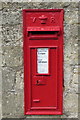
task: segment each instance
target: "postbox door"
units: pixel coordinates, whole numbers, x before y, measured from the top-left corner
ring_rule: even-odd
[[[50,48],[46,47],[44,48],[31,48],[30,51],[31,72],[30,71],[31,75],[31,109],[47,109],[52,110],[57,109],[57,79],[58,81],[57,77],[58,57],[58,47],[52,47]]]

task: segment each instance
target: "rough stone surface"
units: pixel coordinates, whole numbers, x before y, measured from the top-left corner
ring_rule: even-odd
[[[2,2],[79,2],[79,0],[61,0],[57,1],[59,0],[53,0],[55,1],[51,0],[0,0]]]
[[[2,35],[1,30],[2,32],[2,26],[0,25],[0,119],[2,118]],[[2,21],[2,11],[0,11],[0,23],[1,25]],[[0,10],[2,9],[2,4],[0,2]]]
[[[78,88],[78,76],[80,73],[79,71],[78,73],[78,27],[80,24],[78,20],[78,3],[76,2],[30,2],[13,2],[13,0],[10,1],[12,2],[4,2],[0,3],[1,6],[2,3],[2,9],[0,6],[0,11],[2,16],[2,23],[0,23],[2,33],[3,37],[2,42],[2,51],[0,48],[0,52],[2,56],[2,114],[3,118],[50,118],[78,118],[78,93],[79,95]],[[49,8],[47,9],[54,8],[63,8],[65,12],[64,15],[64,85],[65,87],[64,92],[64,96],[63,101],[64,99],[63,110],[63,115],[59,116],[55,116],[51,115],[47,116],[24,116],[24,94],[23,89],[24,91],[24,87],[23,76],[24,78],[23,71],[23,51],[22,47],[23,47],[22,27],[22,9],[28,9],[31,8],[33,9],[36,8],[42,9],[43,7],[44,9]]]

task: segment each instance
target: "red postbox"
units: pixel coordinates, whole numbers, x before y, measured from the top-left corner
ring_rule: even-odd
[[[26,10],[27,9],[23,10],[23,28],[24,48],[24,92],[25,114],[28,115],[60,115],[62,114],[63,92],[63,9],[28,9]]]

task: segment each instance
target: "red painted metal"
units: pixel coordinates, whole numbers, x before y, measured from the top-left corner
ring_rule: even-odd
[[[24,103],[25,115],[61,115],[63,110],[63,13],[64,13],[63,9],[27,9],[23,10],[23,35],[24,43],[23,47],[24,51]],[[40,48],[47,48],[48,50],[48,73],[38,73],[37,62],[37,50]]]

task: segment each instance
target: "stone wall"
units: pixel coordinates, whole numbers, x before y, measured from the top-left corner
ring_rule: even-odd
[[[78,2],[18,2],[4,2],[0,3],[0,10],[2,17],[2,23],[0,23],[0,27],[3,29],[0,29],[2,32],[2,45],[0,42],[2,49],[0,49],[0,55],[2,55],[2,69],[1,67],[2,75],[2,117],[5,118],[52,118],[78,118],[78,71],[78,28],[79,24],[78,17]],[[47,116],[25,116],[24,113],[24,87],[23,76],[24,78],[23,69],[23,47],[22,22],[22,9],[31,9],[37,8],[42,9],[42,8],[46,9],[46,8],[50,9],[53,8],[63,8],[65,12],[64,15],[64,87],[65,85],[64,92],[64,96],[63,111],[63,115],[59,116],[60,115],[56,116],[51,115]]]
[[[2,4],[0,4],[0,119],[2,116],[2,32],[1,34],[2,29],[1,24],[2,26],[2,19],[1,21],[2,17],[2,13],[1,8],[2,10]]]

